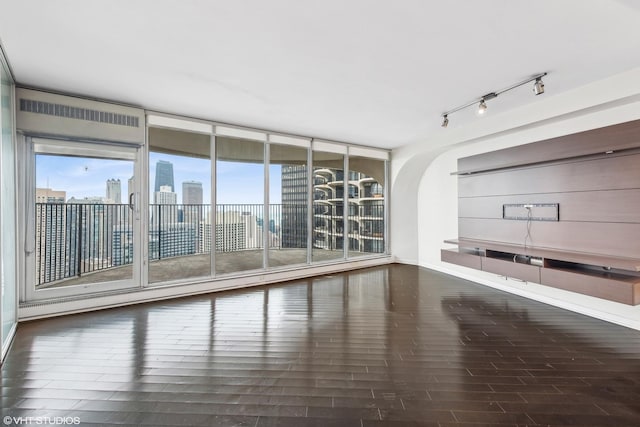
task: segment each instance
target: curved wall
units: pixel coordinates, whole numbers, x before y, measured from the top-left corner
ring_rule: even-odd
[[[582,88],[546,99],[504,114],[470,124],[463,129],[455,129],[448,135],[443,132],[431,142],[405,147],[393,153],[392,169],[393,174],[391,206],[392,240],[391,245],[392,253],[399,262],[411,263],[445,272],[486,285],[640,330],[640,306],[632,307],[557,289],[500,278],[496,275],[440,262],[440,249],[450,247],[442,241],[457,237],[457,177],[450,174],[456,171],[459,158],[633,120],[640,118],[640,68],[603,80]]]

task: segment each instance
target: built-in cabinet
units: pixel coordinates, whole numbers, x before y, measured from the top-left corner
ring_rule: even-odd
[[[541,284],[632,305],[640,305],[640,166],[640,120],[615,125],[465,158],[458,159],[458,238],[444,242],[457,247],[442,249],[441,260],[519,280]]]

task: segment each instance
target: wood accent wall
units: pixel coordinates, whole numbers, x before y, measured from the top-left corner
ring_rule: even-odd
[[[457,249],[443,249],[440,256],[443,261],[489,272],[508,277],[555,287],[627,304],[640,305],[640,120],[464,158],[458,160],[458,239],[445,242],[459,245]],[[503,218],[503,205],[530,205],[532,220]],[[511,216],[521,217],[529,212],[523,206],[511,206]],[[556,221],[555,208],[557,204],[559,214]]]
[[[640,258],[640,150],[628,149],[610,154],[600,154],[582,158],[558,159],[544,163],[459,175],[459,238],[494,241],[524,246],[527,233],[527,221],[502,219],[502,204],[521,204],[559,203],[559,221],[532,221],[527,246],[630,258]],[[520,146],[509,149],[511,163],[519,162],[521,156],[530,152],[530,146],[523,150]],[[607,135],[599,128],[598,135]],[[580,144],[572,138],[573,144]],[[640,146],[640,136],[636,145]]]

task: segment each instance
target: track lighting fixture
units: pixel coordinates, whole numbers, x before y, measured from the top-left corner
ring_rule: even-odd
[[[482,99],[479,104],[477,113],[482,116],[485,112],[487,108],[487,106],[484,99]]]
[[[449,123],[449,115],[466,108],[478,104],[478,114],[481,115],[485,114],[487,107],[486,101],[490,100],[503,93],[528,83],[535,81],[533,89],[533,92],[537,95],[543,94],[545,90],[542,78],[548,74],[547,72],[535,75],[525,80],[512,85],[500,90],[486,94],[470,102],[445,112],[441,114],[443,119],[441,126],[446,128]]]
[[[539,95],[544,93],[544,82],[543,82],[541,77],[540,77],[536,79],[536,80],[533,87],[533,91],[535,95]]]

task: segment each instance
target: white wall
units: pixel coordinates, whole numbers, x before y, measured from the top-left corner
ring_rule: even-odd
[[[549,97],[544,100],[495,117],[479,119],[456,129],[445,129],[432,140],[400,149],[393,153],[392,167],[391,222],[392,235],[391,250],[398,261],[435,269],[544,302],[640,330],[640,306],[633,307],[544,286],[500,278],[496,275],[440,262],[440,249],[452,247],[443,243],[445,239],[457,238],[457,177],[450,174],[456,170],[458,158],[632,120],[640,119],[640,68],[606,79],[564,94]]]

